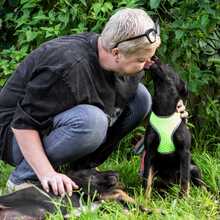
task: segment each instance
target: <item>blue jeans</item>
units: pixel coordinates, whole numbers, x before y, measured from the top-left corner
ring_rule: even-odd
[[[53,122],[53,129],[49,134],[42,139],[44,149],[50,161],[55,168],[66,163],[76,161],[93,152],[105,143],[108,130],[108,119],[106,114],[102,110],[95,106],[84,104],[74,107],[55,116]],[[127,111],[122,118],[122,120],[116,120],[115,124],[118,124],[118,129],[117,133],[129,131],[139,124],[148,113],[150,110],[152,101],[151,96],[146,88],[141,84],[139,84],[136,94],[129,102],[127,106]],[[37,178],[34,172],[24,158],[16,141],[15,137],[13,137],[12,152],[12,163],[16,165],[15,169],[9,177],[13,183],[19,184],[27,180],[36,180]]]

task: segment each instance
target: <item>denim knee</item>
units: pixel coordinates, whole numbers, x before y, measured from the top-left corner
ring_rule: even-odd
[[[152,99],[151,95],[147,89],[143,84],[139,83],[133,105],[137,107],[136,108],[138,107],[138,111],[140,115],[140,117],[144,118],[150,112],[152,105]]]
[[[99,108],[95,106],[86,104],[82,104],[75,107],[62,113],[55,117],[54,122],[54,126],[57,127],[63,126],[67,127],[68,131],[66,134],[70,136],[75,134],[76,133],[81,133],[82,138],[86,138],[89,142],[91,146],[100,146],[104,139],[105,139],[108,127],[108,120],[106,114]]]

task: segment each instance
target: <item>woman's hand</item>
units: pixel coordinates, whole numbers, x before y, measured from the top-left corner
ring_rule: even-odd
[[[67,192],[71,196],[73,189],[77,189],[78,187],[70,178],[63,174],[59,173],[55,171],[47,157],[43,148],[39,133],[39,132],[35,130],[25,129],[17,129],[11,128],[14,133],[23,155],[26,160],[32,168],[37,176],[42,185],[43,189],[48,193],[51,187],[54,194],[63,196]]]
[[[176,111],[179,113],[180,113],[181,118],[188,120],[187,119],[189,114],[188,113],[186,110],[186,108],[182,100],[179,100],[176,107]]]
[[[66,191],[70,197],[72,194],[73,189],[77,189],[79,188],[76,184],[76,183],[72,181],[69,177],[63,174],[54,171],[52,172],[51,172],[46,175],[39,178],[43,188],[46,192],[49,192],[50,187],[51,187],[54,194],[57,195],[64,196]]]

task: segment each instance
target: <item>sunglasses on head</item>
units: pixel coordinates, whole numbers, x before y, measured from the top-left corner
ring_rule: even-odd
[[[154,24],[154,28],[148,29],[144,34],[138,35],[134,37],[129,38],[118,42],[116,44],[113,48],[113,49],[118,47],[119,44],[126,41],[129,41],[140,38],[145,36],[151,44],[156,42],[157,35],[158,37],[160,34],[160,30],[159,21],[158,18]]]

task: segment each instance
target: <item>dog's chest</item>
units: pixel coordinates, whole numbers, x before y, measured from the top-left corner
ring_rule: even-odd
[[[155,132],[158,134],[159,138],[159,144],[157,150],[158,153],[163,154],[167,154],[175,152],[176,149],[174,144],[173,141],[173,135],[181,123],[181,121],[180,114],[175,112],[175,113],[170,116],[166,117],[167,116],[164,117],[158,116],[152,112],[150,118],[150,123]]]

